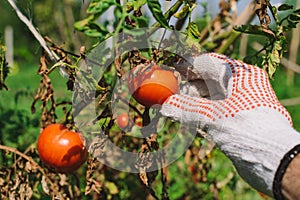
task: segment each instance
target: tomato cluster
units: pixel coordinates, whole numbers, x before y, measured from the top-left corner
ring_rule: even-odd
[[[68,130],[64,125],[60,124],[51,124],[44,129],[40,135],[38,139],[37,147],[39,155],[42,161],[48,166],[54,168],[58,172],[66,173],[70,173],[78,169],[86,160],[88,156],[88,152],[85,148],[83,138],[77,133],[73,131]]]
[[[78,169],[86,160],[88,156],[88,152],[85,147],[83,139],[79,133],[69,130],[63,124],[51,124],[43,130],[39,137],[37,146],[40,158],[48,166],[54,168],[57,172],[70,173]],[[163,69],[157,65],[155,65],[146,70],[139,71],[139,73],[132,76],[130,81],[129,88],[133,97],[137,102],[146,107],[150,107],[163,104],[164,101],[170,96],[178,92],[178,81],[173,72],[168,70]],[[134,123],[126,112],[118,116],[116,120],[117,125],[123,130],[131,127]]]

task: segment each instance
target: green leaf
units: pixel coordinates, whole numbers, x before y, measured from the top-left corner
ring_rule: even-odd
[[[276,54],[274,53],[275,54],[270,54],[270,58],[272,62],[272,65],[275,65],[280,63],[280,59],[278,55],[278,52],[276,51],[275,50]]]
[[[86,27],[89,23],[89,22],[94,20],[94,16],[92,15],[90,16],[89,17],[82,20],[78,21],[74,23],[74,28],[80,31],[83,31],[87,29],[87,27]]]
[[[182,19],[183,18],[188,14],[189,10],[189,5],[187,4],[185,5],[184,5],[180,11],[176,12],[173,16],[179,19]]]
[[[131,27],[127,27],[125,25],[123,30],[124,32],[125,33],[129,35],[135,36],[136,37],[145,35],[146,33],[144,29],[132,29]]]
[[[104,37],[109,33],[106,27],[99,24],[91,21],[85,22],[79,21],[78,23],[76,22],[74,26],[79,30],[83,32],[88,36],[93,37]],[[81,25],[85,24],[84,25],[84,26]],[[81,23],[83,24],[80,24]]]
[[[89,14],[96,14],[101,15],[111,6],[116,4],[115,1],[116,0],[95,0],[91,3],[90,4],[87,10],[88,15]]]
[[[162,12],[161,7],[161,6],[158,0],[147,0],[148,6],[154,18],[160,23],[162,27],[169,29],[170,28],[167,21]]]
[[[285,4],[283,4],[279,6],[278,9],[279,11],[283,11],[293,9],[293,5]]]
[[[274,44],[274,49],[277,50],[282,50],[282,46],[280,41],[276,41]]]
[[[289,19],[287,20],[288,24],[288,28],[290,29],[295,28],[297,27],[297,23],[299,22],[295,22]]]
[[[268,66],[267,70],[270,78],[273,78],[274,74],[275,74],[276,70],[280,63],[280,52],[276,50],[276,47],[272,50],[273,51],[268,53],[268,56],[266,56],[267,61],[268,65]]]
[[[144,27],[148,27],[149,23],[149,18],[144,16],[139,16],[141,17],[136,17],[135,19],[137,23],[139,28]]]
[[[104,35],[102,33],[95,29],[88,29],[83,32],[88,36],[93,37],[103,37]]]
[[[271,59],[269,59],[268,62],[268,73],[270,78],[274,78],[273,77],[276,71],[276,66],[274,66]]]
[[[293,14],[295,13],[289,15],[289,19],[295,21],[299,22],[300,20],[300,14]]]
[[[7,91],[8,89],[4,82],[9,72],[9,67],[7,61],[6,63],[5,52],[5,47],[0,44],[0,89],[1,91],[4,87]]]
[[[174,14],[173,16],[179,19],[183,19],[189,12],[193,12],[192,11],[197,5],[195,3],[191,3],[189,4],[185,4],[181,9],[181,10],[175,13]]]
[[[187,30],[187,35],[194,40],[199,41],[201,34],[196,23],[192,22],[191,21],[188,25]]]

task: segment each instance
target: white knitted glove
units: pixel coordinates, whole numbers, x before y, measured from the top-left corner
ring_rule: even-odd
[[[272,88],[267,75],[262,69],[225,56],[213,53],[207,53],[194,58],[192,67],[187,78],[191,83],[190,90],[188,88],[184,90],[184,94],[177,94],[170,97],[162,106],[161,113],[176,120],[186,123],[192,124],[200,128],[208,127],[208,134],[216,144],[233,162],[240,175],[253,187],[259,191],[268,195],[273,196],[272,191],[273,180],[277,169],[284,155],[295,146],[300,143],[300,134],[293,129],[291,119],[289,114],[286,110],[279,102]],[[209,93],[210,98],[202,98]],[[194,92],[196,87],[199,92]]]

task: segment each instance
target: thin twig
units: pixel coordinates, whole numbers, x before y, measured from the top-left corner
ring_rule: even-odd
[[[293,98],[280,100],[280,103],[284,106],[292,106],[299,105],[300,103],[300,97],[295,97]]]
[[[7,0],[8,2],[15,11],[20,20],[26,25],[34,36],[38,41],[43,48],[47,53],[49,56],[51,60],[55,61],[59,60],[58,56],[52,51],[50,49],[47,45],[46,41],[44,39],[41,35],[36,29],[33,25],[31,21],[22,13],[15,3],[14,0]]]
[[[15,148],[7,146],[1,145],[0,143],[0,150],[2,150],[14,153],[15,155],[19,155],[21,157],[25,159],[35,166],[45,177],[48,181],[51,186],[54,187],[53,183],[52,182],[47,175],[43,168],[35,161],[34,161],[32,157],[28,156],[25,154],[19,151]]]

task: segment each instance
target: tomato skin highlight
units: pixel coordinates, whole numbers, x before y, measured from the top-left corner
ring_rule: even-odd
[[[65,173],[70,173],[78,169],[86,160],[88,156],[88,152],[84,146],[83,140],[79,134],[73,131],[68,130],[66,127],[61,124],[51,124],[44,129],[38,138],[38,142],[37,147],[40,158],[46,165],[55,169],[55,171]]]
[[[147,107],[150,107],[156,105],[162,105],[165,100],[172,95],[178,93],[179,88],[177,79],[172,71],[161,69],[158,65],[154,65],[151,70],[143,72],[135,76],[130,82],[129,89],[132,94],[133,98],[139,103]]]

